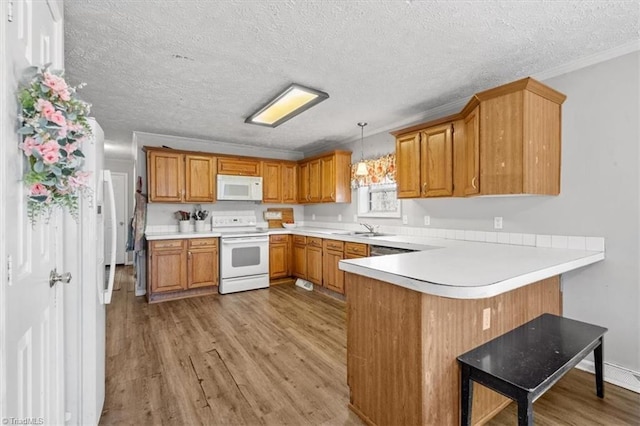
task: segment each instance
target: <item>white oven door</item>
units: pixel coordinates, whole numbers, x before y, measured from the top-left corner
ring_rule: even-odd
[[[269,240],[267,235],[263,237],[230,237],[222,238],[221,259],[220,271],[222,279],[263,274],[269,274]]]

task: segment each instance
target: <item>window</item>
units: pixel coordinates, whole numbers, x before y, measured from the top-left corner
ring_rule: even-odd
[[[401,201],[397,197],[396,183],[387,183],[367,186],[362,186],[357,189],[358,212],[358,216],[363,217],[380,217],[397,218],[401,217]]]

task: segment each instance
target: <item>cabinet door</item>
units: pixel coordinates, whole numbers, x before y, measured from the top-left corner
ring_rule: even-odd
[[[156,251],[151,251],[150,256],[150,272],[151,292],[156,293],[185,290],[187,287],[187,257],[185,248]]]
[[[336,189],[335,180],[335,156],[331,156],[320,159],[321,169],[321,186],[321,202],[333,202],[336,200],[335,193]]]
[[[313,283],[318,285],[322,285],[322,275],[323,271],[322,254],[322,248],[316,247],[311,247],[307,246],[306,266],[307,268],[307,280]]]
[[[184,158],[183,154],[163,151],[149,151],[147,154],[147,175],[149,202],[180,202],[183,200],[184,186],[184,174],[183,170],[184,164]]]
[[[321,192],[322,190],[322,165],[320,159],[309,162],[309,196],[308,198],[309,202],[316,203],[321,202],[322,196]]]
[[[281,203],[282,201],[281,189],[282,185],[281,172],[281,164],[276,162],[263,162],[262,165],[263,187],[263,202],[268,203]]]
[[[185,202],[192,202],[196,203],[205,202],[215,202],[215,185],[216,163],[216,157],[185,154]]]
[[[452,124],[448,123],[443,125],[432,127],[421,132],[421,153],[420,157],[422,186],[423,190],[422,197],[451,196],[453,193],[453,163]]]
[[[281,187],[282,203],[286,203],[289,204],[297,202],[297,189],[298,185],[297,174],[297,165],[292,163],[283,163],[281,170]]]
[[[260,169],[260,162],[256,160],[244,158],[220,157],[218,159],[218,174],[229,175],[257,176],[261,176]]]
[[[309,202],[309,181],[310,177],[309,170],[309,163],[301,163],[298,168],[298,194],[297,198],[299,203],[305,203]]]
[[[465,174],[465,180],[464,195],[471,195],[480,193],[480,184],[479,180],[480,174],[480,151],[479,147],[480,141],[480,121],[479,112],[480,106],[477,106],[464,120],[464,165],[462,169]]]
[[[396,171],[397,193],[398,198],[419,198],[421,194],[420,169],[420,133],[413,133],[401,136],[396,139]]]
[[[213,286],[218,285],[218,251],[216,247],[211,247],[213,248],[190,249],[187,254],[188,258],[188,288],[195,288]]]
[[[269,258],[269,275],[271,279],[283,278],[289,276],[288,260],[289,252],[287,243],[275,243],[270,245]]]
[[[327,250],[323,254],[323,285],[329,289],[337,292],[344,295],[344,272],[339,269],[338,262],[344,258],[342,252]]]
[[[303,279],[307,279],[307,262],[306,245],[293,244],[292,269],[292,276]]]

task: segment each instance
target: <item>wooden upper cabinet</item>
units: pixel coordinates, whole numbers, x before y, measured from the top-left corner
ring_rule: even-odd
[[[464,119],[464,127],[463,129],[464,135],[462,139],[463,145],[464,162],[460,164],[459,171],[463,174],[464,190],[464,195],[474,195],[480,193],[480,135],[480,106],[476,106]]]
[[[299,203],[309,203],[309,190],[310,170],[309,163],[301,163],[298,167],[297,172],[298,170],[297,180],[298,184],[297,189],[297,198]]]
[[[453,126],[451,122],[441,125],[429,128],[421,132],[420,137],[420,172],[423,197],[450,196],[453,194]]]
[[[271,162],[263,161],[262,164],[263,190],[263,202],[268,203],[282,203],[282,166],[280,162]]]
[[[187,154],[184,156],[185,162],[185,192],[184,201],[196,203],[207,202],[211,203],[215,201],[216,197],[215,193],[216,185],[215,177],[216,173],[216,160],[214,156],[200,155],[195,155]]]
[[[396,171],[397,193],[398,198],[417,198],[421,196],[422,188],[420,178],[420,132],[415,132],[406,135],[402,135],[396,138]]]
[[[290,204],[298,202],[297,197],[299,183],[297,177],[297,164],[292,162],[280,161],[263,161],[261,166],[263,179],[263,202],[268,203],[283,203]]]
[[[399,198],[416,198],[422,196],[459,196],[525,194],[558,195],[560,191],[561,159],[561,106],[566,96],[531,78],[526,78],[476,94],[460,113],[393,132],[396,137],[396,150],[398,193]],[[416,171],[415,150],[419,133],[421,139],[420,172]],[[445,130],[433,133],[438,127],[452,124],[455,129],[450,142]],[[460,188],[449,189],[449,165],[453,161],[454,181]],[[417,191],[416,178],[420,178],[424,187]],[[453,144],[453,149],[449,149],[449,143]]]
[[[260,161],[256,159],[227,157],[218,157],[218,168],[217,170],[218,174],[229,175],[258,176],[261,176]]]
[[[320,159],[321,175],[321,181],[320,185],[321,199],[322,202],[335,202],[335,158],[334,156],[325,157]]]
[[[308,201],[312,203],[316,203],[321,202],[322,198],[322,166],[320,158],[309,162],[309,192]]]
[[[182,202],[184,190],[184,154],[180,153],[163,151],[147,151],[147,177],[149,200],[151,202]]]
[[[215,181],[216,159],[213,155],[184,153],[162,149],[146,148],[147,152],[147,178],[149,198],[149,202],[187,202],[191,203],[214,202],[216,198],[215,189]]]
[[[297,186],[298,182],[297,173],[298,166],[294,163],[283,162],[281,168],[281,185],[282,203],[286,203],[291,204],[297,202]]]

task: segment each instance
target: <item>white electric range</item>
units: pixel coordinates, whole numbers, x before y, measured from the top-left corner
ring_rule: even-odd
[[[220,276],[219,293],[225,294],[269,287],[269,241],[268,232],[257,229],[256,215],[252,212],[213,212],[212,219],[212,231],[221,232],[220,243]]]

